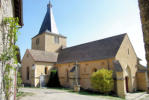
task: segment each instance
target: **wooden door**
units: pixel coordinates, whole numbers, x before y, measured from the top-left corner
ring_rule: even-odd
[[[125,80],[126,84],[125,82],[126,86],[126,91],[128,92],[129,91],[128,88],[128,77],[125,77]]]

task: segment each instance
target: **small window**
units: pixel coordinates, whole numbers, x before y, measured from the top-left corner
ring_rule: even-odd
[[[86,68],[85,66],[84,71],[86,74]]]
[[[54,42],[57,44],[59,44],[59,37],[58,36],[54,36]]]
[[[48,69],[49,68],[45,67],[45,74],[48,74]]]
[[[129,48],[128,50],[128,56],[129,54]]]
[[[69,82],[69,71],[70,70],[66,69],[66,74],[67,82]]]
[[[27,59],[29,56],[29,54],[27,54]]]
[[[103,65],[106,63],[104,62],[100,63]]]
[[[36,45],[39,45],[40,39],[38,37],[36,40]]]
[[[88,66],[88,64],[85,64],[85,66]]]
[[[97,71],[96,67],[94,70],[93,68],[93,72],[97,72]]]
[[[27,80],[29,80],[29,67],[27,67]]]

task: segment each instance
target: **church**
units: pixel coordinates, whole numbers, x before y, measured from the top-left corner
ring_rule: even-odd
[[[124,97],[127,92],[135,92],[136,90],[140,90],[145,91],[147,86],[146,77],[146,68],[139,64],[140,59],[137,56],[129,38],[127,33],[122,34],[103,39],[90,42],[71,47],[67,47],[66,37],[60,34],[56,26],[52,9],[52,5],[50,2],[47,7],[47,11],[44,19],[38,34],[32,38],[32,49],[27,49],[23,57],[21,65],[23,66],[21,70],[23,83],[30,86],[37,87],[41,84],[40,80],[40,76],[44,76],[44,84],[47,84],[48,80],[50,76],[50,71],[57,68],[58,72],[59,79],[61,86],[68,88],[73,88],[74,82],[74,75],[75,71],[74,64],[77,62],[79,66],[79,74],[78,72],[79,80],[79,85],[84,89],[89,90],[93,90],[90,80],[92,73],[102,68],[108,69],[113,71],[114,87],[113,91],[120,97]]]

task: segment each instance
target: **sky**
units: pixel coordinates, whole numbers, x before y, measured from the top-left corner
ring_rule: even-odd
[[[58,29],[60,33],[61,34],[67,37],[67,47],[68,47],[88,42],[93,41],[112,36],[124,33],[127,33],[131,41],[136,53],[138,57],[142,59],[141,64],[146,65],[144,46],[142,32],[140,18],[138,4],[137,0],[51,0],[51,1],[53,5],[53,11],[55,19]],[[38,34],[41,25],[47,10],[47,5],[49,2],[49,0],[23,0],[23,14],[24,26],[20,29],[21,35],[20,33],[19,38],[17,44],[20,48],[21,52],[21,57],[23,57],[26,50],[27,49],[31,49],[31,38]]]

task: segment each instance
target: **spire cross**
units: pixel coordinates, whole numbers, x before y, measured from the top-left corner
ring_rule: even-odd
[[[52,6],[51,0],[49,0],[49,3],[48,5],[51,9],[53,5]]]

